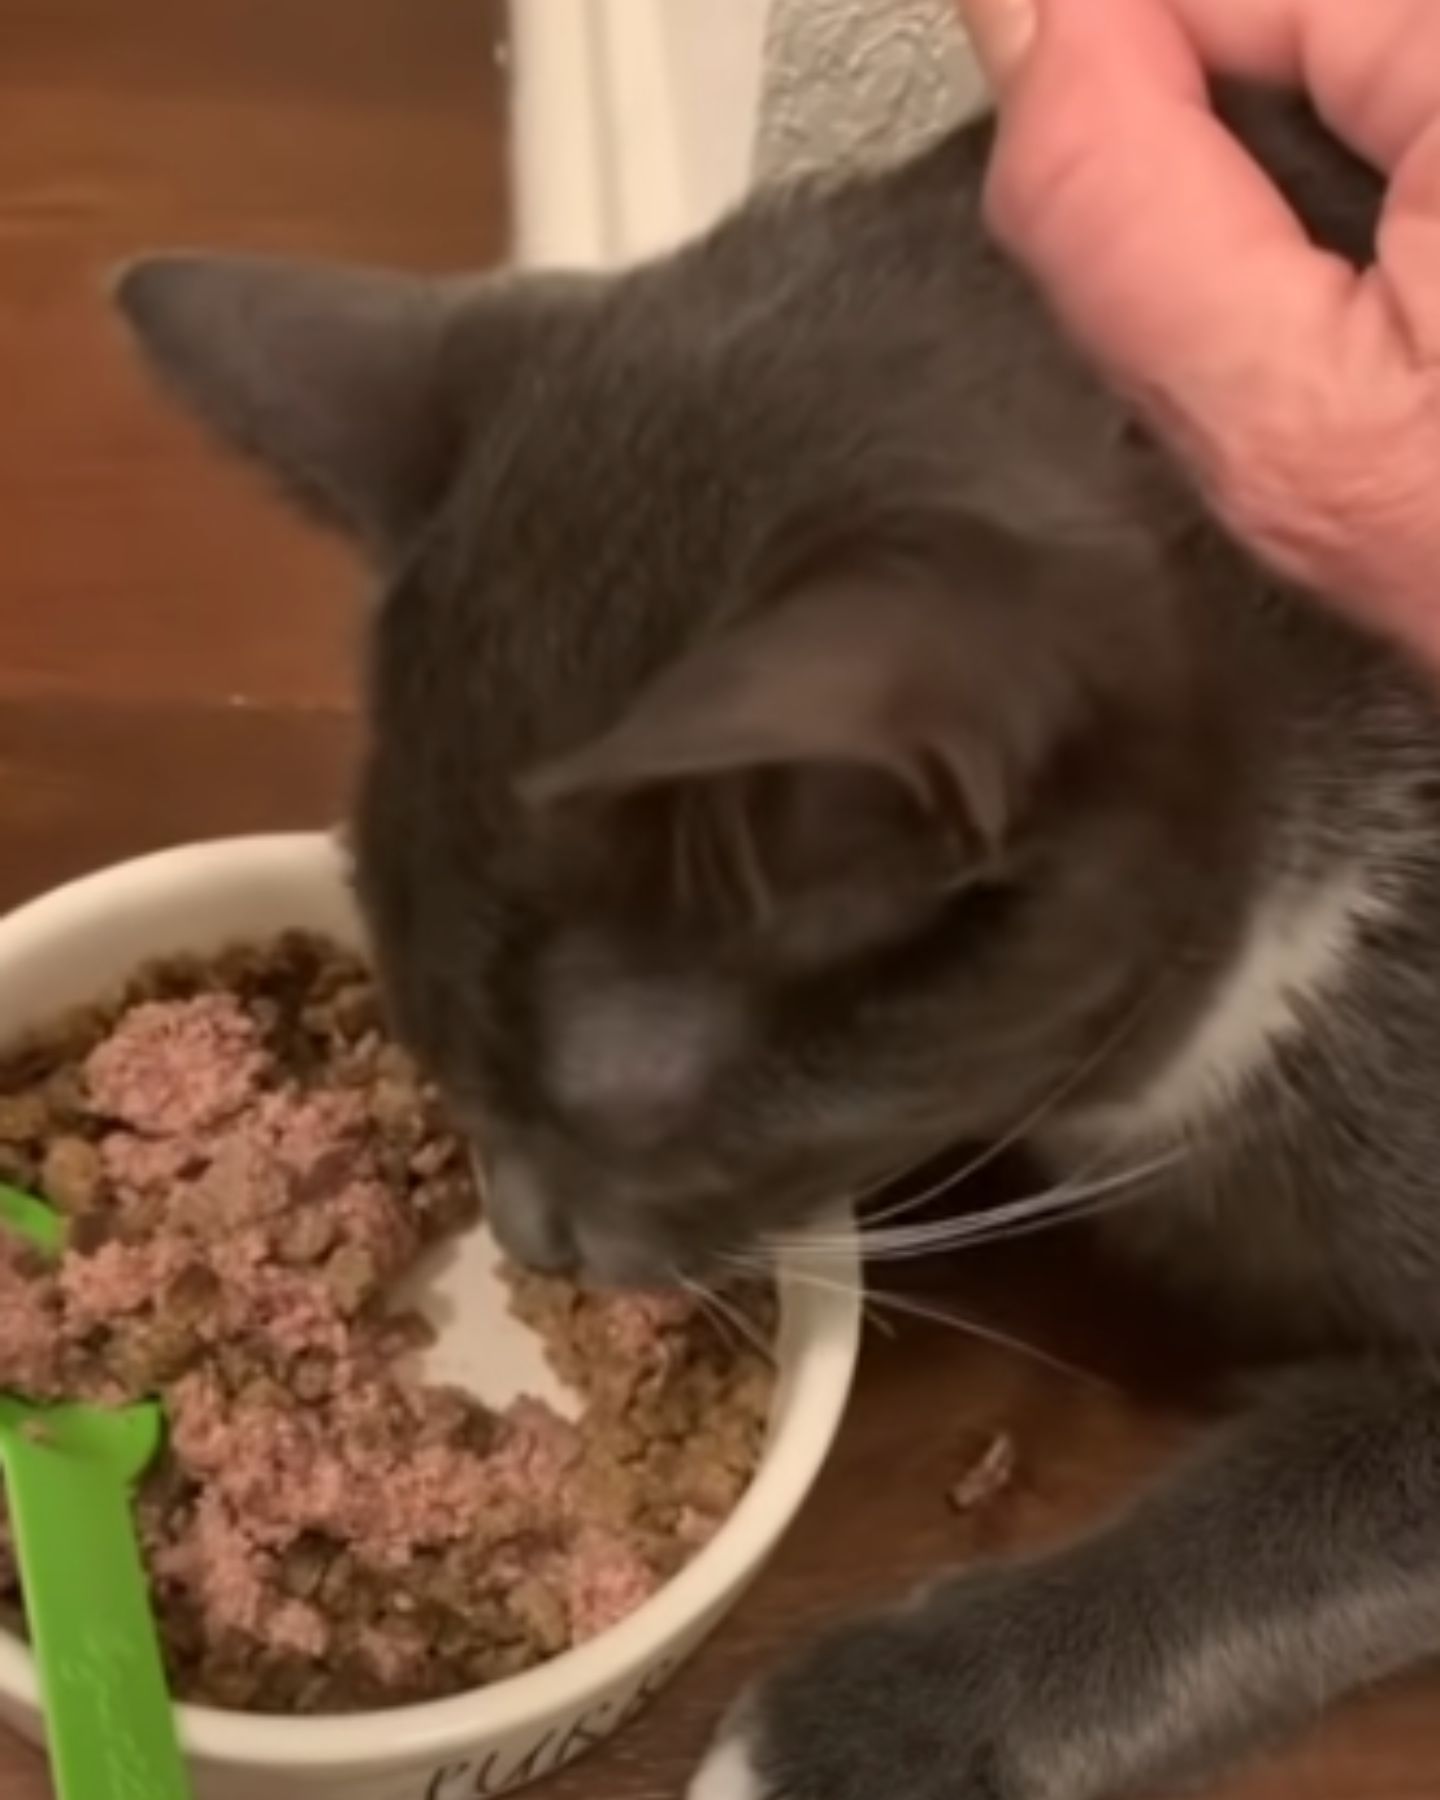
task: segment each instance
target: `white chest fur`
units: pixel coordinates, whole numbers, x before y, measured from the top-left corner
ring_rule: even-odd
[[[1170,1142],[1199,1129],[1229,1108],[1270,1066],[1279,1048],[1303,1032],[1316,1009],[1339,1000],[1366,925],[1382,916],[1385,908],[1363,871],[1352,868],[1302,890],[1280,891],[1262,903],[1230,966],[1188,1036],[1128,1101],[1070,1116],[1062,1128],[1065,1149],[1080,1143],[1093,1150]]]

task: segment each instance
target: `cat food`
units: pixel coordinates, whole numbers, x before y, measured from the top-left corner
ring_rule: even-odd
[[[169,1418],[167,1449],[142,1486],[138,1516],[174,1689],[189,1700],[266,1712],[333,1712],[400,1704],[461,1692],[520,1671],[602,1631],[639,1605],[714,1533],[746,1487],[761,1449],[771,1394],[770,1368],[757,1350],[720,1336],[684,1296],[595,1296],[558,1280],[509,1273],[514,1310],[540,1334],[555,1368],[584,1403],[576,1422],[531,1398],[494,1413],[467,1394],[423,1384],[409,1366],[424,1329],[390,1298],[423,1249],[469,1224],[479,1206],[467,1156],[407,1058],[383,1036],[373,984],[352,956],[299,937],[204,964],[174,962],[145,972],[116,1004],[65,1021],[0,1064],[0,1177],[44,1194],[71,1218],[70,1251],[55,1265],[0,1234],[0,1387],[40,1398],[81,1397],[107,1403],[158,1393]],[[0,1596],[21,1626],[14,1562],[0,1542]]]
[[[991,1433],[977,1448],[961,1474],[950,1486],[946,1498],[952,1511],[962,1516],[976,1513],[990,1506],[1008,1492],[1014,1484],[1018,1468],[1018,1450],[1013,1436],[1006,1430]]]

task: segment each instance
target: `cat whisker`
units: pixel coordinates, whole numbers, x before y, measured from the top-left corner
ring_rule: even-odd
[[[1015,1228],[1038,1229],[1099,1210],[1089,1203],[1114,1193],[1126,1193],[1182,1159],[1178,1151],[1137,1166],[1090,1179],[1078,1174],[1040,1193],[973,1214],[904,1226],[881,1227],[877,1230],[862,1222],[854,1233],[818,1230],[768,1236],[765,1240],[767,1250],[777,1253],[853,1255],[857,1243],[867,1254],[925,1248],[930,1245],[955,1246],[965,1242],[986,1242]]]
[[[865,1179],[850,1197],[850,1203],[856,1208],[927,1166],[945,1151],[954,1141],[948,1137],[922,1154],[897,1165],[891,1165],[879,1174]]]
[[[759,1355],[772,1369],[776,1364],[775,1349],[738,1302],[733,1301],[708,1285],[677,1271],[681,1284],[714,1319],[725,1321],[732,1332]]]
[[[1104,1392],[1114,1393],[1114,1385],[1104,1378],[1009,1333],[949,1309],[917,1299],[913,1296],[836,1281],[804,1269],[787,1271],[787,1279],[819,1291],[858,1298],[881,1311],[954,1330]]]
[[[1178,1151],[1126,1169],[1091,1179],[1076,1176],[1044,1192],[971,1215],[907,1226],[872,1229],[862,1224],[855,1235],[825,1233],[766,1239],[767,1247],[774,1251],[840,1257],[854,1254],[856,1240],[867,1260],[899,1260],[1000,1241],[1088,1217],[1111,1209],[1095,1202],[1131,1203],[1143,1197],[1144,1184],[1182,1160]]]
[[[711,1292],[705,1285],[692,1279],[677,1267],[672,1267],[671,1276],[681,1288],[695,1300],[702,1316],[713,1328],[727,1350],[735,1348],[738,1342],[733,1324],[715,1305]]]
[[[768,1287],[775,1281],[776,1264],[768,1252],[759,1253],[741,1248],[716,1253],[716,1260],[732,1270],[736,1279],[743,1283],[758,1283]],[[896,1335],[895,1323],[883,1315],[873,1303],[863,1285],[855,1289],[847,1287],[842,1290],[836,1283],[836,1291],[857,1292],[860,1299],[862,1314],[866,1322],[884,1336],[893,1339]],[[798,1274],[809,1275],[810,1271],[795,1271],[786,1269],[784,1279],[798,1278]],[[825,1279],[816,1275],[815,1280]]]
[[[895,1322],[884,1314],[874,1300],[866,1293],[862,1299],[862,1316],[867,1326],[875,1330],[889,1340],[893,1341],[900,1335]]]
[[[873,1216],[872,1224],[885,1224],[920,1210],[944,1193],[969,1182],[1030,1136],[1090,1076],[1094,1074],[1126,1041],[1172,977],[1168,971],[1155,979],[1114,1026],[1007,1132],[957,1170],[949,1172],[919,1194],[905,1196]],[[936,1151],[916,1159],[905,1168],[867,1184],[856,1195],[856,1206],[907,1176],[944,1151],[941,1145]]]

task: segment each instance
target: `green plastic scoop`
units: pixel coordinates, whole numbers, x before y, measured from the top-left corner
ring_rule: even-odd
[[[88,1405],[47,1406],[0,1394],[0,1447],[26,1608],[44,1705],[52,1770],[60,1800],[190,1800],[191,1791],[183,1762],[131,1511],[132,1488],[161,1446],[164,1422],[159,1404],[145,1402],[114,1411]],[[0,1184],[0,1225],[47,1255],[58,1257],[65,1247],[66,1221],[42,1202]]]

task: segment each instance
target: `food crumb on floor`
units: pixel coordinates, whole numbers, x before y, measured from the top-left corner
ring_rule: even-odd
[[[996,1430],[984,1439],[958,1478],[947,1491],[947,1502],[952,1512],[962,1516],[974,1514],[995,1502],[1014,1485],[1018,1467],[1018,1449],[1013,1435],[1008,1430]]]

